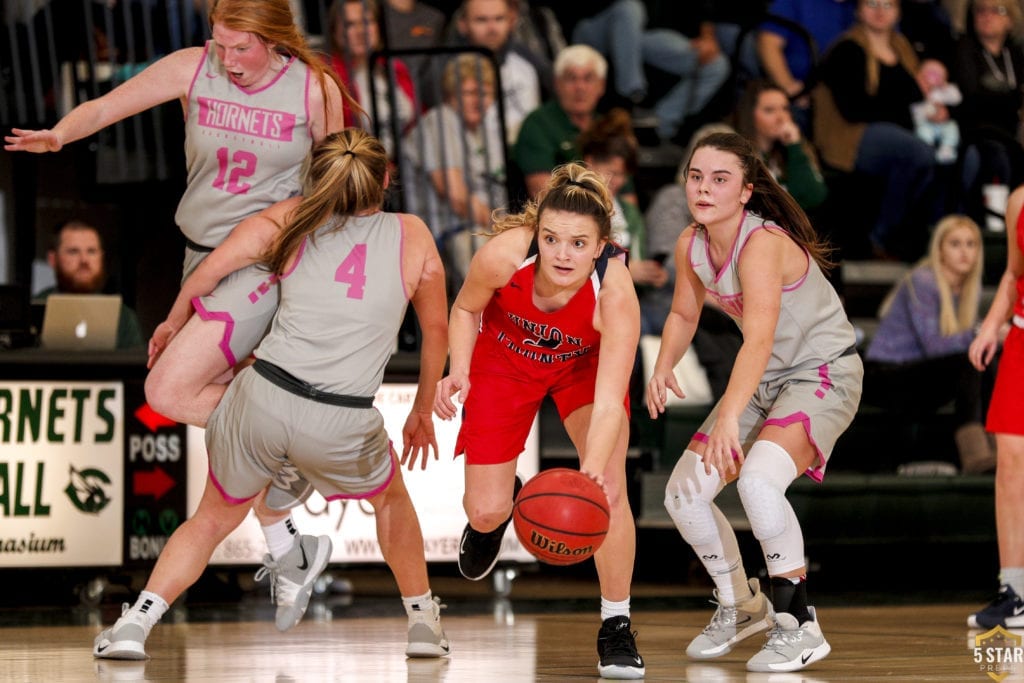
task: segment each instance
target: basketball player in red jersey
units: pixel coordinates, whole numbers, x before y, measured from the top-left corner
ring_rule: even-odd
[[[635,290],[620,249],[610,242],[613,200],[601,177],[576,162],[556,169],[545,191],[520,214],[502,216],[494,223],[491,240],[476,253],[449,317],[450,374],[439,383],[434,410],[442,419],[453,419],[458,408],[452,397],[458,392],[464,416],[455,451],[466,456],[464,507],[469,520],[460,544],[459,567],[464,576],[475,581],[487,576],[496,562],[518,485],[516,462],[544,397],[550,395],[579,454],[581,470],[605,486],[611,509],[609,532],[595,558],[601,589],[602,626],[598,636],[599,672],[605,678],[642,679],[645,666],[637,651],[629,616],[630,587],[635,553],[635,528],[625,489],[625,461],[628,438],[628,385],[639,337],[640,313]]]

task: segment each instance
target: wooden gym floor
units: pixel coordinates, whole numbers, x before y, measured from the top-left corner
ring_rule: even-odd
[[[200,602],[190,597],[185,608],[176,606],[155,628],[147,644],[148,662],[113,662],[91,658],[92,637],[120,614],[119,599],[130,600],[129,593],[108,596],[100,607],[0,608],[0,681],[43,683],[59,681],[172,681],[263,682],[348,681],[428,683],[485,683],[596,680],[597,584],[592,578],[523,571],[507,598],[496,597],[489,582],[472,583],[450,574],[432,579],[435,593],[444,597],[443,623],[452,644],[452,655],[439,661],[405,659],[405,618],[390,578],[381,568],[336,571],[352,584],[352,593],[316,595],[303,622],[284,635],[276,631],[266,589],[243,585],[237,596],[224,589],[230,601]],[[748,674],[743,665],[764,641],[761,634],[739,644],[735,651],[717,660],[698,662],[687,659],[683,649],[713,614],[706,586],[634,585],[632,621],[647,668],[646,681],[770,682],[823,681],[1024,681],[1024,663],[990,675],[974,663],[975,633],[965,627],[966,615],[981,605],[976,602],[929,602],[903,594],[891,596],[891,605],[877,595],[835,594],[818,598],[819,618],[833,654],[798,674]]]

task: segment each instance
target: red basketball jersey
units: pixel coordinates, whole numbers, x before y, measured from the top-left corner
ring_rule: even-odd
[[[565,306],[556,311],[546,312],[539,309],[533,303],[536,256],[532,256],[517,270],[507,284],[497,290],[483,313],[481,331],[474,348],[473,367],[483,363],[492,371],[509,372],[544,383],[581,369],[581,365],[596,369],[601,335],[593,328],[593,319],[600,282],[597,270],[591,274],[589,282],[579,289]]]

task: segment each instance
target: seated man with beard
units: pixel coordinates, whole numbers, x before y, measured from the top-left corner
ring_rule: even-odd
[[[57,284],[36,294],[36,299],[45,299],[52,293],[73,294],[102,294],[107,278],[104,257],[104,251],[99,231],[92,226],[78,220],[73,219],[58,225],[53,234],[47,260],[54,273]],[[116,348],[121,349],[141,347],[145,341],[135,311],[122,304],[118,325]]]

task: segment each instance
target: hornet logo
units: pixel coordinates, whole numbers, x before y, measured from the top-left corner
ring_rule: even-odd
[[[92,514],[99,513],[111,500],[104,489],[104,485],[109,485],[111,482],[108,476],[100,470],[94,469],[76,470],[73,465],[69,467],[69,483],[64,490],[70,500],[79,511]]]

